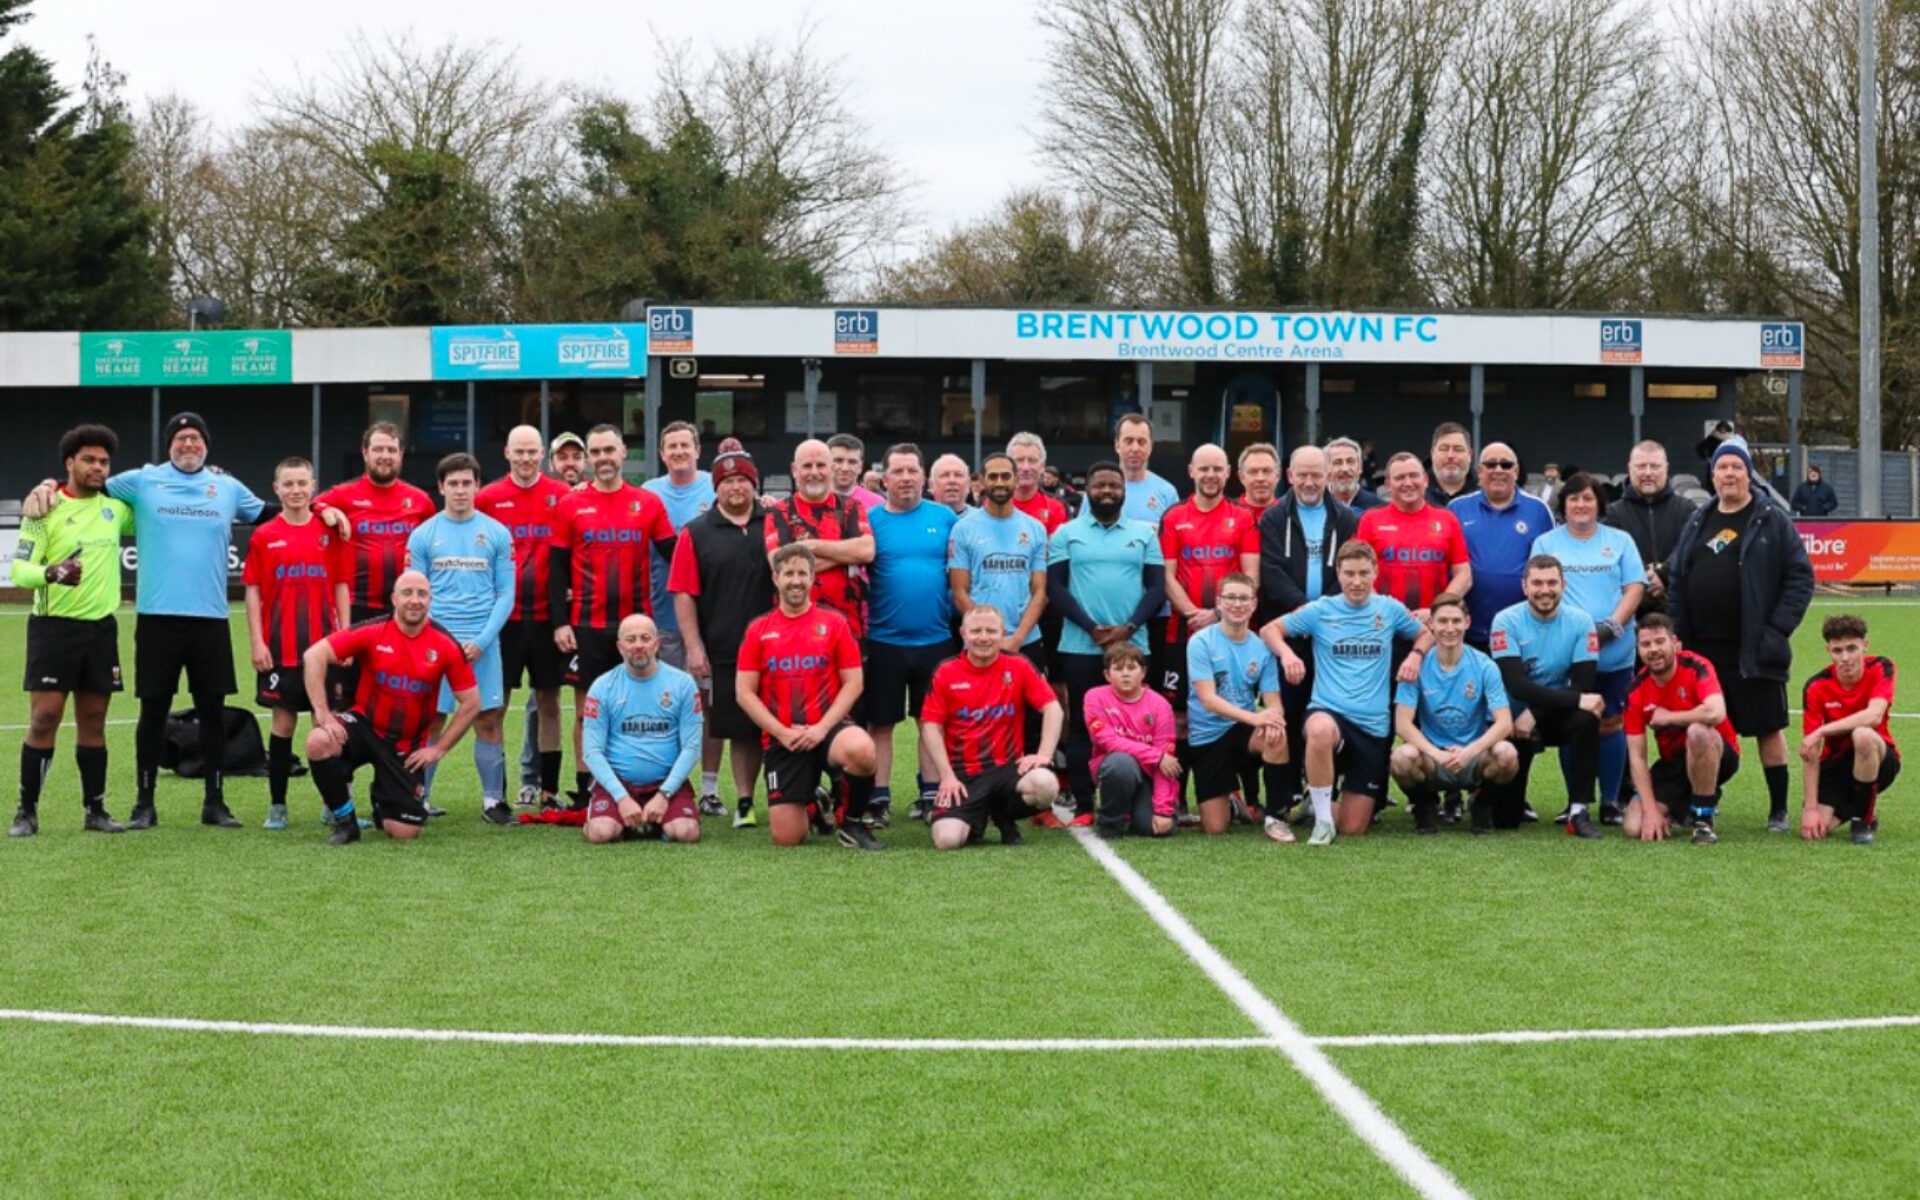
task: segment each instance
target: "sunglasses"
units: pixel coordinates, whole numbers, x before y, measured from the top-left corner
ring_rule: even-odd
[[[1494,460],[1483,460],[1479,465],[1485,469],[1508,470],[1516,469],[1517,464],[1515,460],[1507,459],[1496,459]]]

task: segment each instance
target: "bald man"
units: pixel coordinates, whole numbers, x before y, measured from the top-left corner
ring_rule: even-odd
[[[653,620],[642,613],[624,617],[617,630],[617,644],[623,662],[594,681],[588,691],[583,716],[583,754],[593,778],[584,830],[585,840],[591,844],[651,838],[688,844],[700,840],[699,815],[689,778],[700,760],[704,723],[697,684],[688,673],[659,660],[660,634]]]
[[[427,621],[432,589],[425,573],[406,569],[393,583],[390,613],[384,620],[369,620],[330,635],[309,648],[302,658],[314,726],[305,744],[312,777],[334,821],[330,844],[343,845],[360,840],[360,829],[350,791],[354,769],[370,765],[375,773],[369,793],[377,825],[395,840],[415,839],[428,818],[424,797],[425,772],[451,751],[480,713],[480,689],[463,647],[449,633]],[[326,684],[328,670],[349,658],[360,665],[353,706],[338,713],[331,711]],[[453,691],[454,711],[433,736],[442,681]]]
[[[1544,502],[1521,491],[1518,456],[1508,444],[1494,441],[1483,448],[1478,461],[1479,490],[1454,500],[1448,507],[1459,522],[1466,541],[1474,586],[1466,598],[1470,621],[1466,643],[1484,652],[1488,649],[1492,617],[1524,599],[1522,581],[1535,539],[1553,529],[1553,517]]]
[[[533,691],[532,724],[538,744],[538,784],[520,789],[519,802],[524,806],[555,802],[561,775],[560,689],[564,681],[565,657],[555,644],[548,592],[553,515],[559,503],[570,491],[568,484],[541,472],[543,450],[539,429],[523,424],[509,431],[505,449],[510,474],[482,488],[474,500],[475,509],[505,525],[512,538],[515,567],[515,604],[499,639],[507,704],[524,675]]]
[[[874,560],[875,542],[864,507],[857,501],[834,491],[832,483],[832,458],[826,442],[810,438],[796,447],[791,467],[795,490],[788,499],[766,505],[765,547],[769,555],[787,545],[804,545],[811,551],[816,565],[813,600],[845,618],[856,640],[865,639],[867,586],[864,567]]]

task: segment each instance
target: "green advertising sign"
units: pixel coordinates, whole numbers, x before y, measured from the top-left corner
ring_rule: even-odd
[[[127,333],[81,333],[79,382],[84,386],[161,386],[284,383],[292,381],[292,343],[289,331],[183,331]]]

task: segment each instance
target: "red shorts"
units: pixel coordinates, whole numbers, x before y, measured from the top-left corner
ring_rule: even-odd
[[[667,811],[663,824],[682,819],[698,820],[697,803],[689,780],[669,797]],[[590,790],[587,811],[587,820],[606,819],[620,821],[619,800],[609,795],[596,780]],[[628,784],[628,794],[643,806],[658,793],[658,784],[639,786]]]

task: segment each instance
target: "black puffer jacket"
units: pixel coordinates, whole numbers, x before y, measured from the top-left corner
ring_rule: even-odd
[[[1306,604],[1307,539],[1297,513],[1297,499],[1291,491],[1263,512],[1257,526],[1260,542],[1260,620],[1261,624]],[[1335,557],[1341,544],[1356,534],[1359,514],[1328,493],[1324,495],[1327,523],[1321,557],[1323,565],[1322,593],[1329,594],[1338,590]]]
[[[1629,486],[1622,497],[1608,506],[1603,523],[1626,532],[1632,537],[1643,562],[1655,570],[1663,583],[1670,583],[1670,560],[1673,548],[1698,506],[1674,492],[1669,484],[1651,497],[1643,497]],[[1644,593],[1638,612],[1640,616],[1667,610],[1665,597]]]
[[[1814,574],[1808,554],[1790,515],[1783,507],[1756,493],[1746,536],[1737,542],[1741,580],[1740,669],[1742,676],[1787,682],[1791,666],[1790,638],[1806,614],[1814,592]],[[1687,522],[1670,556],[1669,604],[1681,643],[1697,641],[1703,625],[1715,625],[1717,614],[1691,613],[1685,601],[1687,562],[1699,538],[1711,505],[1696,510]]]

